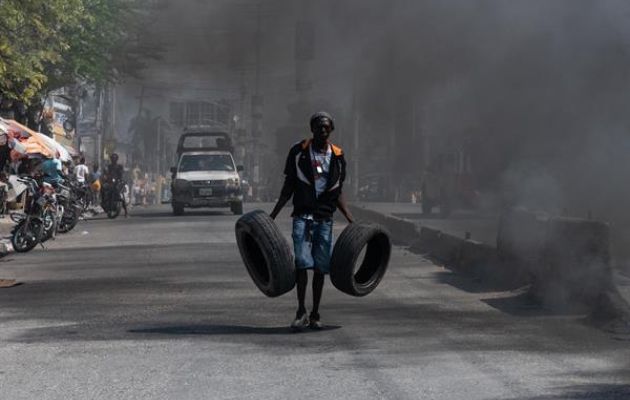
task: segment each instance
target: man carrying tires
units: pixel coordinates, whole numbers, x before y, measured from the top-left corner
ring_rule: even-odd
[[[313,136],[296,144],[290,149],[284,170],[285,180],[279,199],[270,215],[273,220],[293,196],[293,226],[292,235],[295,255],[298,308],[295,319],[290,326],[296,331],[309,326],[313,329],[322,329],[319,308],[325,276],[329,272],[332,244],[333,215],[338,207],[350,224],[354,221],[342,194],[342,188],[346,173],[346,164],[342,149],[329,142],[329,137],[334,128],[333,118],[326,112],[318,112],[310,118],[310,128]],[[307,269],[314,269],[312,288],[313,292],[313,306],[309,316],[305,306],[306,289],[308,282]]]

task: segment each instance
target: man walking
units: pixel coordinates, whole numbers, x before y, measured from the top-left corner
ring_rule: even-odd
[[[329,142],[329,137],[334,128],[333,118],[326,112],[318,112],[311,117],[310,124],[313,139],[306,139],[296,144],[290,149],[285,166],[285,181],[278,201],[270,215],[274,219],[292,196],[294,206],[292,235],[295,255],[298,308],[295,319],[290,326],[296,331],[309,326],[313,329],[322,329],[319,309],[325,274],[329,273],[332,244],[333,215],[338,207],[350,224],[354,220],[348,209],[342,193],[342,188],[346,173],[346,164],[342,149]],[[305,306],[305,298],[308,281],[307,269],[314,269],[312,288],[313,294],[313,306],[309,316]]]

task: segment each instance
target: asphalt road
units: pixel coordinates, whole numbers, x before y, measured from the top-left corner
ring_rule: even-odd
[[[0,290],[0,399],[513,399],[630,399],[630,338],[617,336],[587,326],[582,315],[555,315],[526,302],[514,292],[491,292],[469,279],[452,274],[402,249],[395,250],[387,277],[375,292],[364,298],[352,298],[337,291],[327,282],[321,313],[327,329],[294,334],[287,328],[297,308],[293,292],[277,299],[266,299],[255,287],[243,268],[234,239],[233,228],[236,217],[223,212],[199,212],[173,218],[167,207],[135,211],[129,219],[86,221],[69,235],[62,236],[46,250],[38,249],[26,255],[14,254],[0,260],[0,277],[19,279],[24,285]],[[288,235],[289,222],[287,209],[278,222]]]

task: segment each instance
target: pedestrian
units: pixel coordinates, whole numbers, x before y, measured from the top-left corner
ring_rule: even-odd
[[[91,180],[90,187],[92,195],[92,204],[100,204],[100,200],[101,180],[100,182],[101,175],[98,164],[94,162],[93,167],[93,171],[91,175]]]
[[[321,329],[322,325],[319,310],[325,275],[329,273],[332,244],[333,215],[338,207],[349,223],[353,223],[353,218],[346,204],[342,191],[346,170],[346,162],[341,148],[328,141],[334,126],[333,118],[327,113],[320,112],[313,115],[310,120],[312,139],[306,139],[292,146],[287,157],[284,173],[285,179],[280,196],[270,215],[274,220],[286,203],[293,197],[292,234],[295,256],[296,278],[298,305],[296,316],[291,325],[293,330],[300,330],[308,326],[314,329]],[[305,299],[308,280],[307,269],[314,269],[312,286],[313,302],[310,316],[305,306]]]
[[[75,168],[74,170],[77,181],[79,183],[82,185],[85,185],[89,174],[89,169],[85,163],[85,157],[81,157],[79,161],[79,163]]]

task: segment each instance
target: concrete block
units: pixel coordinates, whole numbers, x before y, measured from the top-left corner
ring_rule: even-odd
[[[524,209],[511,209],[501,215],[497,237],[497,247],[498,255],[501,261],[506,264],[520,269],[537,264],[541,261],[545,242],[545,236],[547,229],[547,223],[549,218],[546,214],[532,212]]]
[[[364,208],[350,205],[350,210],[357,220],[376,223],[385,226],[391,234],[391,238],[394,243],[400,245],[411,245],[419,239],[419,233],[416,228],[416,225],[412,222]]]
[[[426,254],[430,253],[432,249],[436,246],[438,241],[441,234],[439,230],[426,227],[421,227],[419,237],[411,246],[409,250],[418,254]]]
[[[465,240],[462,245],[458,262],[459,269],[463,272],[478,276],[487,275],[490,269],[490,264],[496,264],[496,249],[492,246],[471,240]]]
[[[578,303],[591,304],[604,293],[608,291],[614,286],[612,281],[613,277],[610,262],[610,229],[608,224],[598,221],[559,217],[553,217],[548,223],[543,252],[543,262],[533,269],[534,282],[546,303],[562,304],[567,303]]]
[[[457,264],[459,260],[461,251],[465,243],[465,239],[441,232],[440,233],[437,240],[429,252],[432,257],[443,263],[447,267],[457,269]]]

